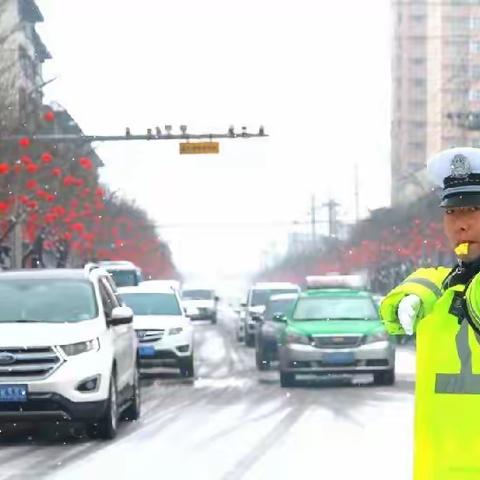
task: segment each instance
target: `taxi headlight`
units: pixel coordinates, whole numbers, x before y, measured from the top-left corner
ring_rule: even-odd
[[[385,331],[378,331],[380,332],[375,332],[375,333],[366,337],[366,343],[371,343],[387,341],[389,340],[389,336],[387,332]]]
[[[287,333],[285,337],[285,342],[288,344],[300,344],[309,345],[311,342],[309,337],[307,336],[294,333]]]
[[[83,342],[60,346],[66,356],[74,356],[92,351],[98,351],[100,347],[98,338]]]

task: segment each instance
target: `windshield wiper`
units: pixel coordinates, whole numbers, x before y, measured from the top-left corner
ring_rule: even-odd
[[[38,323],[45,322],[41,320],[25,319],[20,319],[18,320],[12,320],[4,322],[0,322],[3,323]]]

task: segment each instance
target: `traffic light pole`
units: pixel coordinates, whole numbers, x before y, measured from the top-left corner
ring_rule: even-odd
[[[158,127],[154,133],[151,129],[147,129],[147,134],[139,135],[132,134],[127,127],[125,135],[83,135],[61,134],[50,134],[14,135],[0,136],[0,145],[19,142],[23,138],[27,137],[32,141],[37,141],[47,143],[85,143],[104,142],[127,141],[148,141],[171,140],[184,140],[182,141],[197,140],[232,139],[243,139],[268,137],[261,126],[258,133],[248,133],[244,127],[240,133],[236,133],[231,126],[227,133],[209,133],[191,134],[186,132],[186,128],[181,134],[174,134],[170,132],[162,133]]]

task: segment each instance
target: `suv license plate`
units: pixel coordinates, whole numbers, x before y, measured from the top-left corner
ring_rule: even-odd
[[[329,353],[325,355],[323,359],[325,363],[336,365],[347,365],[355,363],[355,357],[353,353],[347,352],[335,352],[333,353]]]
[[[140,357],[151,357],[155,356],[155,350],[153,346],[140,346],[139,349],[139,353]]]
[[[0,402],[27,402],[27,386],[23,385],[0,385]]]

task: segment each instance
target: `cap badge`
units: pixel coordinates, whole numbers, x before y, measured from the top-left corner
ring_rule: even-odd
[[[451,161],[451,176],[458,178],[464,178],[473,172],[472,171],[470,163],[467,157],[462,154],[456,154]]]

